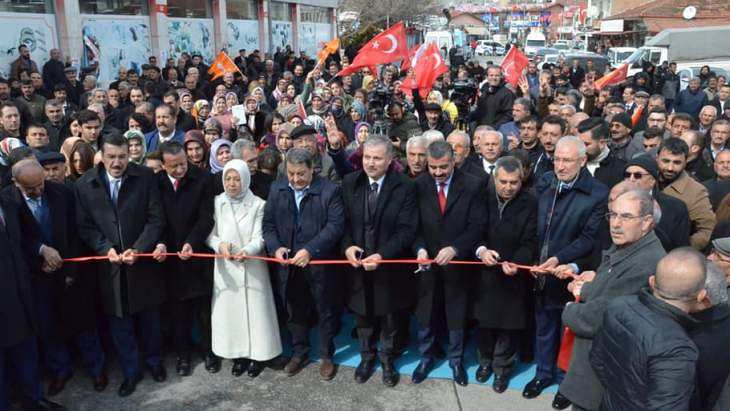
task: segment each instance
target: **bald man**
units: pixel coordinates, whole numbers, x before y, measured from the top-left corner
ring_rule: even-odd
[[[35,298],[35,310],[37,314],[39,339],[43,342],[43,355],[51,376],[48,393],[51,397],[62,391],[73,373],[73,362],[65,341],[69,336],[73,336],[89,373],[94,381],[94,389],[101,392],[106,388],[107,379],[104,373],[104,356],[96,329],[93,282],[91,278],[82,275],[75,265],[64,265],[61,258],[77,257],[79,242],[75,221],[75,203],[73,192],[63,184],[45,180],[44,168],[34,159],[24,159],[13,165],[12,172],[14,185],[6,187],[0,194],[3,198],[16,204],[20,212],[22,226],[35,238],[40,238],[40,252],[47,256],[45,264],[32,268],[31,284]]]
[[[658,262],[655,275],[649,278],[649,287],[643,289],[636,295],[617,298],[609,304],[603,319],[603,325],[595,338],[590,354],[590,363],[605,391],[602,400],[601,409],[620,410],[638,409],[687,410],[695,387],[695,368],[698,355],[698,349],[684,331],[697,322],[687,313],[697,310],[706,298],[706,261],[703,255],[688,246],[674,250]]]

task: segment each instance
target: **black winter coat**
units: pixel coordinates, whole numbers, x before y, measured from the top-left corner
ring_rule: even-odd
[[[166,172],[159,172],[156,176],[162,202],[166,228],[161,241],[166,245],[168,252],[179,252],[186,243],[190,244],[195,253],[208,253],[212,251],[206,246],[206,241],[214,225],[213,214],[213,184],[211,184],[211,174],[188,163],[188,170],[181,180],[176,192]],[[168,298],[172,301],[184,300],[211,294],[213,285],[213,260],[194,258],[184,261],[176,257],[166,259],[162,266],[167,286]]]
[[[697,363],[697,384],[691,410],[712,410],[721,395],[726,384],[730,370],[730,351],[726,349],[730,343],[730,306],[724,303],[699,312],[692,316],[700,323],[690,328],[689,335],[699,350],[699,357]]]
[[[689,315],[652,295],[649,288],[645,288],[637,295],[619,297],[610,303],[605,313],[602,327],[594,339],[589,359],[592,367],[605,390],[600,410],[688,410],[695,385],[695,366],[698,356],[698,349],[684,330],[696,323]]]
[[[477,107],[476,111],[472,113],[472,119],[476,121],[478,125],[488,125],[497,129],[503,124],[513,120],[512,113],[512,107],[516,97],[514,93],[506,87],[503,82],[497,87],[492,87],[487,84],[483,85],[481,89],[481,94],[477,102]]]
[[[377,198],[377,207],[374,213],[373,233],[374,245],[372,249],[366,248],[366,205],[369,181],[367,175],[362,171],[351,173],[343,179],[342,190],[345,213],[345,230],[342,242],[343,256],[346,249],[354,245],[365,250],[364,257],[378,252],[384,259],[411,258],[411,246],[417,234],[418,221],[415,184],[404,175],[391,170],[387,173]],[[357,314],[381,316],[412,306],[414,299],[414,277],[412,273],[412,267],[404,265],[383,265],[373,271],[366,271],[361,268],[349,268],[348,283],[348,307]]]

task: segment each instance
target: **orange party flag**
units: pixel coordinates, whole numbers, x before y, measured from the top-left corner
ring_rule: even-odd
[[[232,73],[237,71],[241,72],[238,68],[230,58],[225,52],[221,51],[213,62],[208,70],[208,74],[212,75],[211,82],[227,73]]]
[[[317,53],[318,63],[320,63],[327,59],[328,56],[338,51],[340,46],[340,42],[339,38],[335,38],[327,43],[326,42],[322,50]]]

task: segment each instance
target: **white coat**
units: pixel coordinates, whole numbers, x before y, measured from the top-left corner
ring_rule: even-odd
[[[266,263],[262,261],[246,260],[240,262],[217,258],[214,267],[214,285],[212,301],[212,350],[218,356],[231,359],[244,358],[260,361],[265,361],[280,355],[282,349],[275,305]],[[215,225],[208,239],[208,245],[218,253],[220,242],[232,243],[231,252],[236,253],[242,250],[248,255],[262,255],[264,251],[264,241],[262,235],[262,221],[265,202],[254,195],[249,189],[241,200],[231,200],[224,192],[216,197],[214,203]]]

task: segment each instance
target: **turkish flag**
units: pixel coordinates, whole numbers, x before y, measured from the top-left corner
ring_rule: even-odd
[[[516,87],[520,79],[523,71],[530,61],[514,44],[502,61],[501,66],[504,76],[505,81]]]
[[[356,72],[363,67],[371,67],[376,65],[389,63],[400,60],[408,59],[408,50],[405,30],[403,22],[399,22],[376,36],[360,49],[357,55],[348,67],[340,71],[336,76],[345,76]]]
[[[628,72],[628,64],[623,62],[618,68],[606,75],[595,81],[595,89],[600,90],[605,87],[611,85],[619,84],[627,78]]]
[[[424,51],[427,45],[421,44],[415,46],[409,50],[409,58],[404,60],[400,70],[406,71],[410,68],[415,66],[417,60]]]
[[[448,69],[436,43],[430,43],[421,54],[414,67],[415,80],[411,77],[406,78],[403,82],[401,88],[405,92],[409,94],[414,89],[419,89],[419,95],[423,97],[427,96],[431,89],[436,79],[441,75],[448,71]]]

